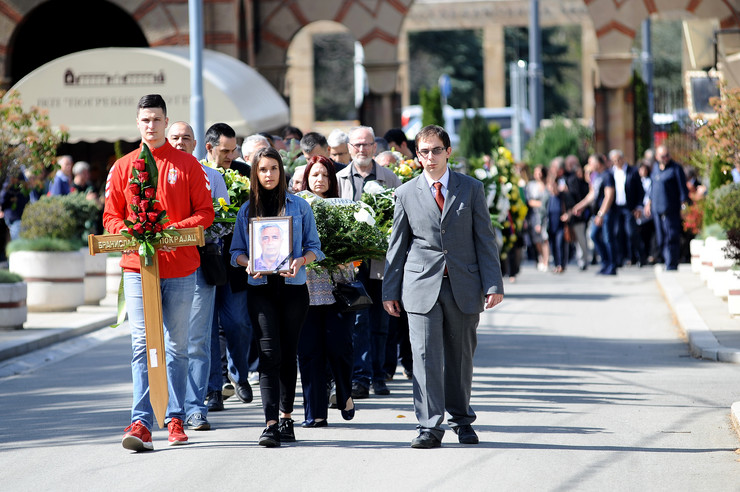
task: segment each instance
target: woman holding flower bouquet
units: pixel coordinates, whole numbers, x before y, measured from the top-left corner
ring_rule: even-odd
[[[300,372],[304,397],[305,419],[302,427],[326,427],[328,409],[327,383],[330,378],[327,372],[327,362],[335,381],[336,391],[336,402],[340,402],[341,414],[345,420],[350,420],[355,416],[354,403],[351,397],[353,362],[352,330],[354,323],[354,313],[341,312],[332,293],[334,278],[349,281],[353,280],[354,272],[350,263],[350,268],[341,268],[336,272],[329,272],[324,269],[308,270],[307,276],[310,304],[307,317],[300,336],[298,350]],[[338,198],[339,194],[336,172],[331,160],[322,156],[314,156],[309,159],[303,177],[303,188],[322,198]]]
[[[295,441],[292,416],[297,375],[296,363],[298,339],[309,305],[309,296],[306,284],[306,264],[324,259],[312,210],[305,200],[288,193],[282,159],[278,151],[271,147],[258,150],[252,158],[250,200],[242,207],[237,216],[230,252],[232,265],[246,267],[249,274],[248,299],[249,315],[259,340],[260,391],[267,425],[259,440],[259,444],[268,447],[280,446],[281,441]],[[250,260],[249,219],[291,217],[292,241],[285,269],[277,268],[273,274],[252,271]]]

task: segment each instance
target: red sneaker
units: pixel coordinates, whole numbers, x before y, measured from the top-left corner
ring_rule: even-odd
[[[122,446],[126,449],[138,452],[150,450],[153,450],[153,445],[151,437],[151,432],[140,421],[136,421],[127,427],[122,441]]]
[[[189,440],[183,429],[183,421],[177,418],[173,418],[167,425],[169,433],[168,441],[170,446],[185,444]]]

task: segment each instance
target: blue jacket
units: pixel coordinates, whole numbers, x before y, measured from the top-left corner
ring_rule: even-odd
[[[686,178],[682,167],[671,159],[662,171],[659,166],[655,167],[651,175],[651,184],[650,195],[652,212],[657,215],[663,215],[668,214],[679,215],[681,210],[681,205],[688,200],[688,190],[686,184]]]
[[[324,260],[325,256],[321,250],[321,246],[312,209],[310,205],[303,199],[294,195],[286,193],[285,216],[292,216],[292,247],[291,254],[293,259],[303,256],[310,251],[316,255],[316,261]],[[249,257],[249,221],[248,212],[250,202],[246,202],[239,210],[235,225],[230,249],[231,257],[231,264],[236,267],[244,268],[236,263],[236,259],[241,253]],[[295,277],[285,279],[286,284],[299,285],[306,283],[306,268],[302,266]],[[248,279],[249,285],[258,285],[267,284],[266,276],[256,279],[250,275]]]

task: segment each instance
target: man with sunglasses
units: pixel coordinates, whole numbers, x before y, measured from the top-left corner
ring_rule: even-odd
[[[369,309],[358,311],[353,332],[354,366],[352,384],[352,399],[368,398],[370,389],[377,395],[388,395],[390,392],[385,382],[386,375],[384,367],[389,318],[381,303],[382,283],[384,264],[377,259],[363,262],[356,277],[363,282],[375,304]],[[401,180],[393,171],[378,164],[374,159],[376,147],[374,130],[370,127],[361,126],[350,130],[348,149],[352,160],[345,168],[336,173],[341,197],[360,201],[365,183],[375,181],[387,188],[396,188],[401,185]]]
[[[422,129],[416,136],[417,155],[425,171],[397,189],[393,226],[386,261],[383,294],[383,306],[391,316],[399,316],[403,307],[408,315],[409,333],[413,359],[413,392],[419,435],[411,441],[411,447],[424,449],[440,447],[444,431],[441,426],[446,412],[450,415],[448,423],[462,444],[477,444],[479,440],[471,425],[477,418],[470,405],[473,370],[473,358],[477,342],[476,332],[481,312],[498,304],[503,300],[503,284],[500,262],[483,187],[480,181],[449,169],[447,162],[452,150],[447,132],[439,126],[431,125]]]

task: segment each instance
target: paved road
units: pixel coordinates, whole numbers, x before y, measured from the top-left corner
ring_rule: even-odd
[[[739,365],[691,359],[650,270],[629,269],[616,278],[600,278],[572,270],[561,276],[538,273],[528,265],[516,284],[508,286],[504,303],[481,319],[472,404],[480,416],[475,425],[483,442],[477,446],[460,446],[451,432],[446,433],[442,449],[418,450],[408,447],[415,434],[410,382],[401,379],[390,382],[392,396],[359,401],[356,420],[346,423],[330,409],[330,428],[296,430],[299,443],[268,450],[255,444],[261,430],[259,402],[247,405],[228,399],[227,411],[210,415],[215,431],[190,433],[192,445],[167,448],[165,431],[154,432],[154,453],[132,454],[120,447],[121,433],[128,423],[130,399],[129,341],[123,327],[86,336],[72,345],[30,355],[20,363],[25,373],[0,379],[0,490],[333,490],[543,490],[552,491],[633,490],[740,491],[739,439],[730,425],[729,407],[740,396]]]

